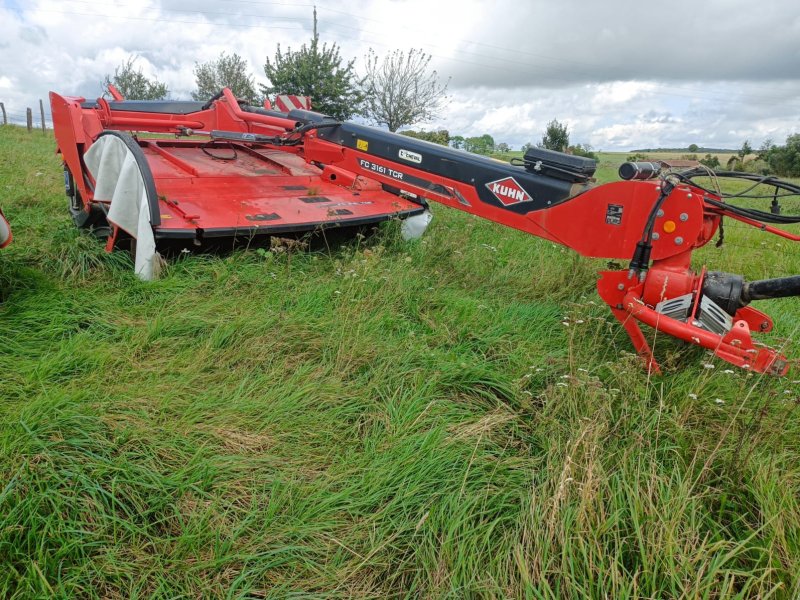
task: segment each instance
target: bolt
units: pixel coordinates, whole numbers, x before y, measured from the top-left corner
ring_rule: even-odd
[[[691,193],[688,193],[687,196],[687,198],[691,198],[693,197]]]
[[[760,329],[763,331],[765,331],[769,328],[769,324],[767,321],[763,321],[760,325]]]
[[[617,289],[621,291],[625,289],[625,285],[623,283],[619,283],[621,284],[618,284]]]
[[[652,235],[652,238],[654,241],[659,239],[660,235],[656,232],[655,231]]]
[[[681,213],[679,217],[680,219],[680,221],[685,222],[688,220],[688,214],[686,213]]]
[[[682,237],[679,237],[675,238],[675,243],[676,245],[680,245],[683,243],[683,239]]]
[[[662,217],[664,216],[664,212],[663,209],[659,209],[657,212],[657,217]]]

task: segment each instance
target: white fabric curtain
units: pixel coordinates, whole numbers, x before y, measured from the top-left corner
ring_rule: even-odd
[[[10,227],[4,217],[1,211],[0,213],[0,248],[5,247],[11,240],[11,232]]]
[[[110,200],[108,221],[119,227],[136,239],[135,272],[142,280],[153,280],[157,258],[153,230],[150,221],[150,210],[143,177],[133,154],[121,138],[111,135],[105,135],[98,138],[84,156],[85,163],[96,182],[94,197],[99,200]]]

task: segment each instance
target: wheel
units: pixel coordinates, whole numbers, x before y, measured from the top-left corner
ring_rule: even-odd
[[[100,239],[106,239],[111,233],[111,228],[108,223],[104,211],[98,206],[92,205],[88,212],[85,210],[83,200],[75,184],[73,176],[68,167],[64,164],[64,178],[65,190],[68,200],[68,209],[74,223],[78,228],[88,230],[91,234]]]

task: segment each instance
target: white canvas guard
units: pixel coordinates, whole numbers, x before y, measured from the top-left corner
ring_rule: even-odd
[[[136,239],[135,266],[135,274],[144,280],[153,280],[158,260],[150,217],[150,210],[143,177],[133,154],[121,138],[111,135],[105,135],[98,138],[84,156],[85,163],[96,183],[94,198],[111,201],[107,220],[122,229]]]
[[[10,227],[4,217],[1,211],[0,213],[0,248],[5,247],[11,240],[11,232]]]
[[[424,233],[433,217],[430,211],[426,209],[424,212],[407,218],[402,221],[401,228],[401,237],[407,241],[419,239]]]

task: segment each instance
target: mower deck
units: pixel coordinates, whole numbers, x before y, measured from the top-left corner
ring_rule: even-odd
[[[137,140],[147,160],[157,190],[160,224],[153,226],[156,240],[244,237],[309,231],[324,228],[367,225],[396,217],[406,217],[421,213],[425,207],[401,197],[387,194],[377,182],[365,180],[359,182],[358,189],[343,188],[320,179],[320,170],[293,154],[265,148],[261,149],[234,143],[210,143],[200,140],[141,139]]]

